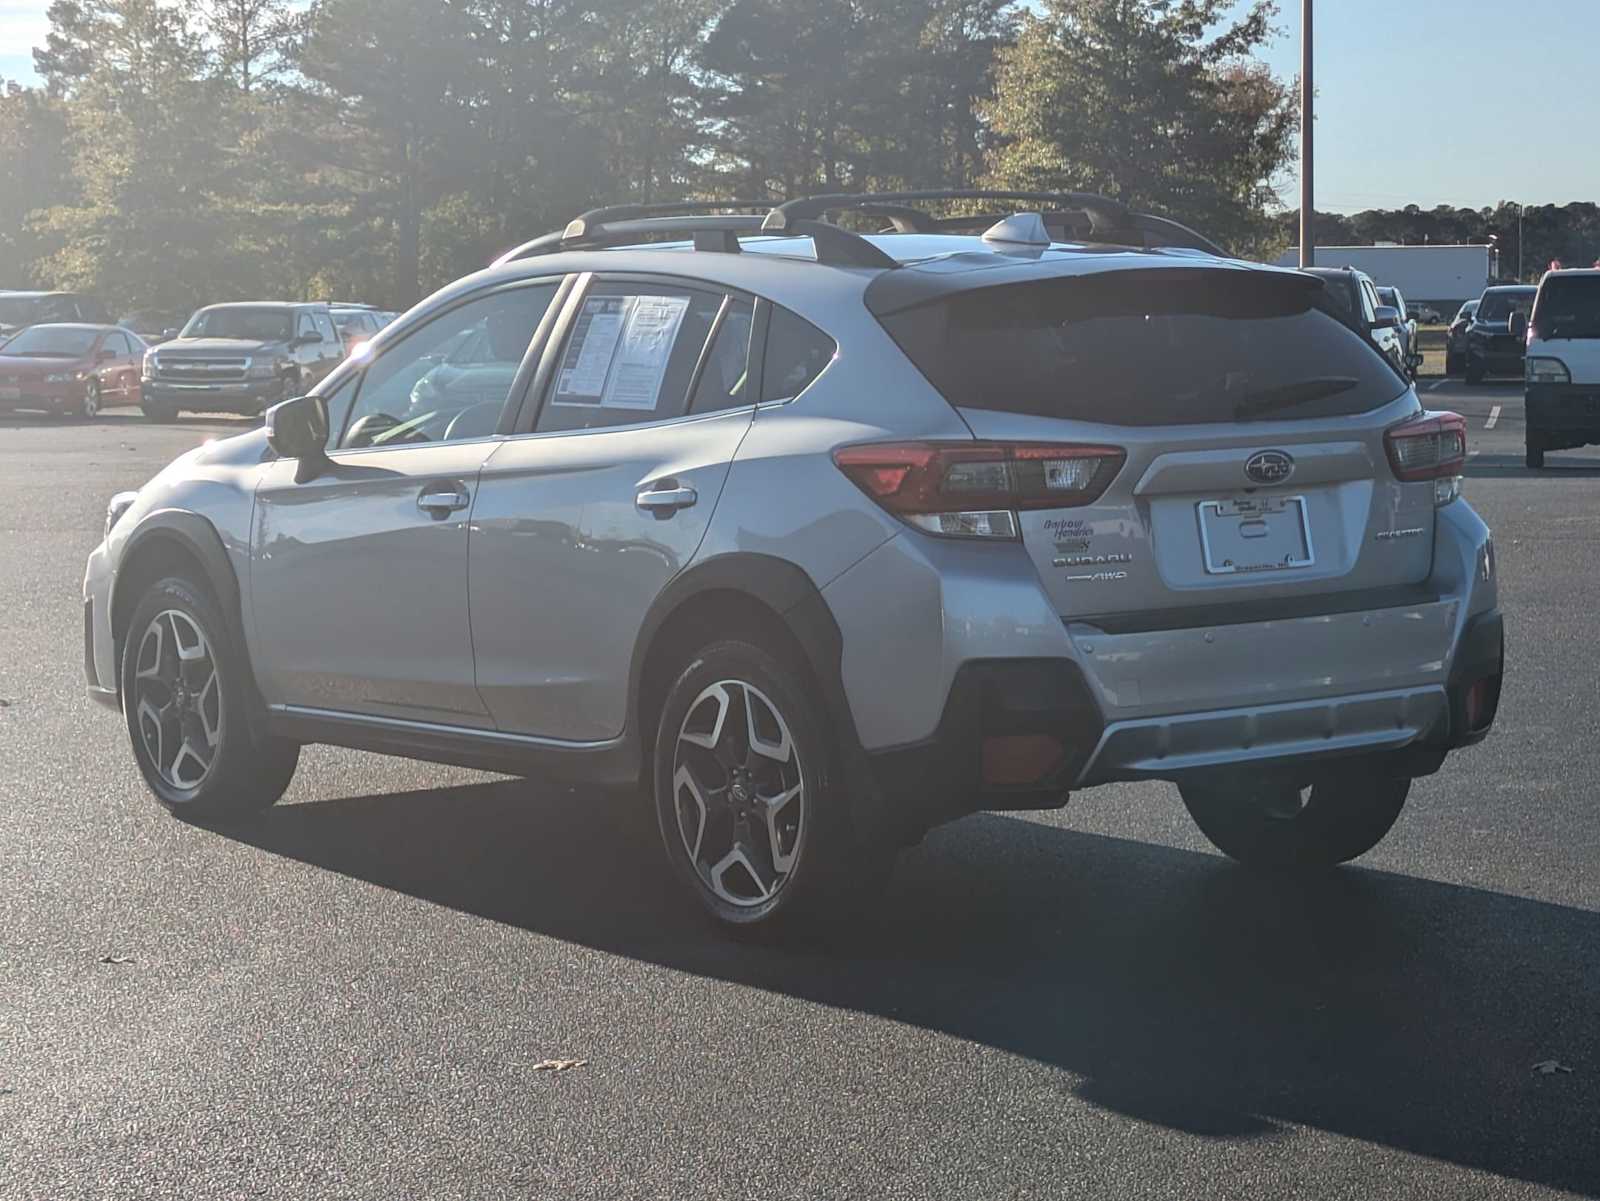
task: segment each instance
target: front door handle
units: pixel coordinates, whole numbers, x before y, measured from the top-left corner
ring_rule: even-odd
[[[436,518],[441,518],[450,512],[457,511],[466,507],[469,502],[469,497],[464,487],[460,485],[430,484],[424,488],[417,501],[418,508]]]
[[[677,511],[694,505],[698,499],[697,492],[692,487],[676,485],[673,481],[663,481],[661,486],[649,488],[638,493],[636,497],[636,504],[639,508],[652,511],[659,517],[666,517]]]

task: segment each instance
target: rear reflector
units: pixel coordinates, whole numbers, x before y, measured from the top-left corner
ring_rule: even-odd
[[[1452,479],[1461,475],[1467,456],[1465,419],[1453,412],[1430,412],[1388,430],[1385,436],[1386,449],[1396,478],[1407,482]]]
[[[1007,735],[986,737],[982,744],[982,781],[985,786],[1013,787],[1039,783],[1061,760],[1064,748],[1058,739],[1050,735],[1033,734],[1029,735]]]
[[[866,494],[891,513],[928,532],[947,536],[1015,539],[1018,535],[1017,510],[1079,507],[1097,501],[1123,464],[1125,452],[1117,447],[1062,444],[978,442],[918,442],[848,446],[834,452],[835,463]]]

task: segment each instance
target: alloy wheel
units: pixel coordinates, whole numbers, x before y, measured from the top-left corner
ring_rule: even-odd
[[[772,901],[789,879],[801,853],[807,818],[807,777],[789,726],[779,708],[767,695],[745,681],[723,680],[704,688],[689,707],[680,726],[673,761],[672,804],[684,850],[701,884],[720,900],[738,908],[752,908]]]
[[[137,654],[133,698],[138,730],[146,752],[158,775],[170,787],[183,793],[197,790],[211,772],[223,734],[225,715],[216,658],[204,633],[190,615],[178,609],[167,609],[155,616],[143,631]]]
[[[80,407],[80,414],[85,419],[94,419],[98,414],[100,406],[100,387],[97,380],[90,380],[85,387],[85,392]]]

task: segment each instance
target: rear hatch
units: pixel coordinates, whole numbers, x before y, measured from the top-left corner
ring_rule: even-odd
[[[1295,273],[1200,265],[1068,275],[966,290],[878,315],[898,344],[963,416],[977,439],[1004,447],[1043,484],[1016,511],[1017,532],[1059,614],[1115,632],[1306,616],[1414,603],[1431,569],[1437,483],[1415,455],[1439,454],[1439,437],[1428,446],[1404,441],[1405,432],[1429,427],[1409,386],[1366,341],[1320,308],[1319,281]],[[1072,464],[1083,453],[1101,457],[1090,470]]]
[[[1557,359],[1560,367],[1545,372],[1551,382],[1560,382],[1560,369],[1565,368],[1567,381],[1574,385],[1594,388],[1600,394],[1600,272],[1552,273],[1543,280],[1530,320],[1529,357]]]

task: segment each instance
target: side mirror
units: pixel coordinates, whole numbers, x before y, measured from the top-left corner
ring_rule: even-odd
[[[173,326],[162,330],[161,337],[162,340],[170,340],[177,337],[179,330]]]
[[[1380,306],[1375,307],[1372,326],[1373,330],[1398,328],[1400,321],[1398,310],[1391,306]]]
[[[108,361],[113,360],[118,357],[117,352],[109,347],[102,347],[96,356],[98,361]]]
[[[323,341],[322,336],[314,331],[309,331],[296,336],[291,343],[295,346],[299,346],[315,344]]]
[[[295,482],[303,483],[315,478],[324,470],[328,462],[326,447],[329,430],[329,423],[326,403],[321,397],[308,395],[284,401],[268,409],[265,414],[265,426],[268,445],[282,458],[298,460]]]
[[[1526,314],[1520,311],[1514,311],[1509,318],[1508,331],[1513,337],[1524,337],[1528,329],[1528,318]]]

